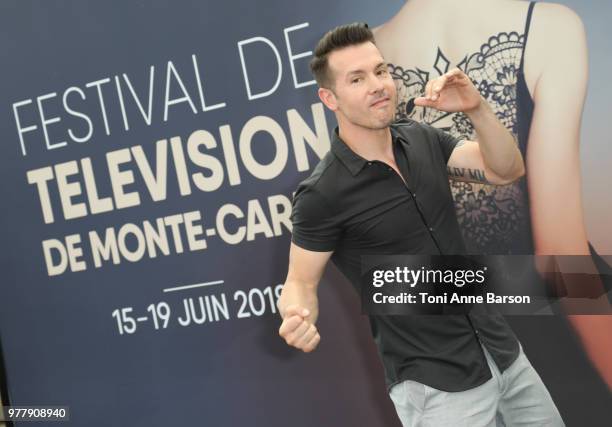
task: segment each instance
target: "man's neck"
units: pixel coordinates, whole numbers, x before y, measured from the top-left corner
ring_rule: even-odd
[[[378,160],[385,161],[393,158],[392,141],[392,137],[390,127],[375,130],[349,124],[339,124],[339,137],[344,142],[357,154],[367,160]]]

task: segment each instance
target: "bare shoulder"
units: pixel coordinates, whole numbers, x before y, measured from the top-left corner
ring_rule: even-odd
[[[584,25],[580,16],[572,9],[568,6],[556,3],[543,3],[538,2],[534,8],[532,20],[532,29],[538,36],[541,41],[546,42],[548,46],[555,44],[555,40],[562,40],[584,34]]]
[[[581,26],[582,25],[582,21],[579,15],[572,9],[568,6],[562,4],[549,2],[538,2],[534,8],[534,17],[538,16],[552,23],[563,23]]]
[[[408,4],[406,3],[392,16],[388,20],[381,24],[371,29],[377,41],[385,41],[391,36],[392,36],[398,25],[402,26],[401,25],[405,19],[404,15]]]
[[[570,72],[572,65],[571,60],[585,57],[587,51],[585,30],[582,20],[578,14],[571,8],[562,4],[545,2],[537,2],[534,7],[525,54],[525,78],[529,91],[532,95],[536,94],[540,80],[552,70],[555,75],[560,67]]]
[[[587,52],[586,33],[582,19],[576,12],[567,6],[555,3],[537,3],[534,7],[526,53],[527,73],[530,64],[541,64],[536,68],[545,69],[562,65],[571,59],[578,59],[577,56],[583,57]]]
[[[396,13],[383,23],[373,28],[372,29],[375,39],[377,45],[382,52],[391,53],[396,52],[404,42],[398,44],[398,39],[410,33],[419,33],[424,29],[417,23],[428,22],[428,19],[431,15],[431,6],[417,2],[417,4],[408,1],[398,9]]]
[[[387,26],[388,26],[388,23],[384,23],[380,25],[371,29],[375,39],[377,43],[378,44],[382,43],[385,39]]]
[[[379,49],[387,55],[392,55],[395,47],[396,49],[397,42],[396,27],[397,15],[395,17],[384,23],[376,27],[372,28],[372,32],[374,36],[375,42]]]

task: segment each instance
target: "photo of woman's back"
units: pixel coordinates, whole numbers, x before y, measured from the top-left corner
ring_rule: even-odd
[[[526,77],[525,61],[534,3],[515,1],[453,2],[412,0],[389,22],[375,30],[378,44],[387,59],[398,90],[397,120],[406,117],[443,129],[457,137],[474,140],[478,139],[471,124],[463,113],[449,113],[414,106],[414,99],[421,95],[428,80],[443,74],[454,67],[459,67],[471,78],[500,120],[515,135],[524,157],[527,151],[529,129],[533,113],[532,95],[537,77],[544,64],[531,64]],[[502,254],[528,254],[534,252],[530,219],[527,178],[523,178],[503,187],[450,180],[459,222],[469,251],[473,253]],[[420,35],[398,40],[402,31]],[[496,16],[495,20],[482,19],[487,16]],[[425,23],[440,22],[434,26]]]

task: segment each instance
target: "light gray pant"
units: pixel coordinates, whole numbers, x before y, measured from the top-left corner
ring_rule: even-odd
[[[492,374],[492,378],[480,386],[461,392],[449,392],[441,391],[415,381],[407,380],[393,386],[389,392],[403,427],[436,427],[451,426],[455,427],[536,426],[564,426],[563,421],[548,391],[521,348],[518,358],[501,374],[487,350],[483,348],[488,364]]]

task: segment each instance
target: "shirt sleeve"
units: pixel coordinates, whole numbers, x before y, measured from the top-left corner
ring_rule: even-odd
[[[427,124],[423,123],[423,125],[429,129],[429,131],[433,133],[438,143],[443,155],[444,161],[447,164],[452,152],[461,140],[461,139],[455,137],[449,133],[437,128]]]
[[[334,250],[341,234],[341,229],[326,199],[316,190],[310,187],[298,187],[292,202],[292,211],[291,215],[292,227],[292,242],[305,249],[315,251],[325,252]]]

